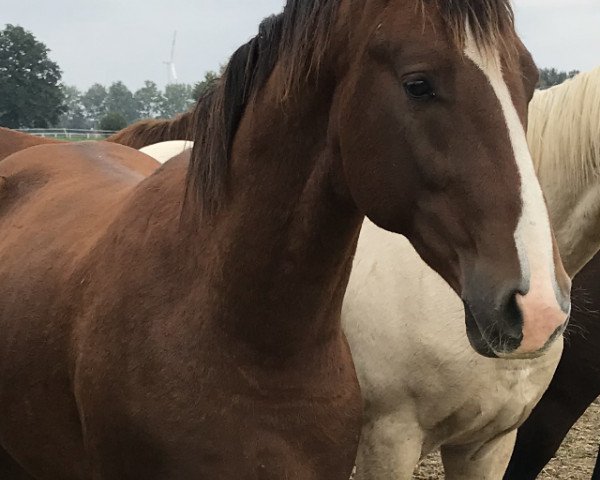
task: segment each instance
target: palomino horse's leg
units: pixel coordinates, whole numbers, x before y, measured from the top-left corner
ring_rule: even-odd
[[[510,464],[505,475],[505,480],[534,480],[556,453],[564,439],[570,430],[597,397],[600,390],[598,378],[598,367],[585,356],[581,355],[575,350],[578,346],[573,338],[573,343],[562,360],[550,386],[527,420],[518,431],[517,441]],[[600,466],[597,466],[597,477],[592,478],[600,480]],[[577,365],[576,360],[581,361]]]
[[[24,471],[19,464],[10,457],[4,450],[0,448],[0,479],[3,480],[36,480]]]
[[[422,450],[423,433],[419,426],[415,425],[412,417],[408,420],[400,415],[390,415],[385,417],[381,417],[364,425],[362,433],[356,462],[357,468],[354,480],[376,480],[383,479],[406,480],[412,479],[414,470],[420,459]]]
[[[516,429],[509,433],[496,438],[484,445],[479,444],[475,445],[455,447],[443,446],[441,450],[446,480],[502,480],[504,473],[509,462],[516,438]]]

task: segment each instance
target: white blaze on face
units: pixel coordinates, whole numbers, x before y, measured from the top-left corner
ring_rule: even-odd
[[[473,39],[469,34],[465,47],[465,55],[479,67],[488,80],[498,98],[504,116],[521,181],[522,214],[514,234],[524,282],[530,288],[525,296],[517,295],[517,300],[523,316],[523,341],[516,353],[531,353],[543,348],[550,337],[569,318],[561,306],[562,294],[557,283],[553,251],[552,234],[548,215],[541,188],[535,172],[524,129],[504,78],[499,53],[494,49],[483,49],[478,47]]]

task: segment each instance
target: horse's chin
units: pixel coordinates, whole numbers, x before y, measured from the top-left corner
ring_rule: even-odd
[[[466,301],[464,304],[466,329],[468,340],[473,349],[479,354],[488,358],[499,358],[498,354],[493,349],[484,337]]]

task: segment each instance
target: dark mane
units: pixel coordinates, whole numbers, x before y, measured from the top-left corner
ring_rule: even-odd
[[[107,141],[124,145],[137,149],[160,142],[171,140],[189,140],[193,138],[193,111],[188,111],[173,119],[161,120],[148,119],[139,121],[114,134],[106,139]]]
[[[214,88],[198,101],[194,116],[194,147],[190,162],[187,185],[193,200],[199,199],[202,211],[211,213],[218,209],[223,199],[232,145],[241,118],[250,99],[264,85],[278,60],[284,62],[283,69],[287,76],[281,91],[284,96],[299,85],[310,73],[317,70],[328,42],[328,33],[339,0],[288,0],[283,13],[266,18],[260,25],[258,35],[237,50],[233,55],[221,79]]]
[[[246,106],[255,93],[264,85],[279,60],[283,63],[282,68],[286,76],[280,90],[283,97],[296,88],[313,73],[317,72],[328,44],[330,30],[340,0],[288,0],[281,14],[269,17],[261,23],[258,35],[237,50],[233,55],[220,81],[197,102],[193,121],[195,142],[190,161],[187,182],[188,200],[199,200],[201,211],[211,214],[220,207],[226,192],[226,184],[233,141]],[[509,0],[414,0],[416,7],[421,7],[424,13],[431,6],[436,7],[451,36],[459,46],[464,45],[469,25],[478,44],[485,48],[496,43],[513,26],[513,15]]]

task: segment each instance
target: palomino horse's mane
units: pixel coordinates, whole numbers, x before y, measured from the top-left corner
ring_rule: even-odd
[[[124,145],[137,149],[153,144],[170,140],[187,140],[191,138],[192,132],[193,111],[189,111],[180,115],[174,119],[158,120],[152,119],[142,120],[131,125],[107,138],[107,141]]]
[[[538,174],[542,161],[544,172],[550,172],[556,178],[565,178],[573,188],[581,187],[591,181],[595,181],[600,175],[600,66],[592,71],[580,74],[562,84],[546,90],[536,92],[530,104],[529,117],[528,140]]]
[[[211,213],[218,209],[223,200],[234,137],[245,109],[255,93],[263,87],[278,61],[282,62],[282,70],[286,74],[280,91],[284,98],[319,70],[330,39],[330,35],[340,0],[288,0],[281,14],[269,17],[261,23],[258,35],[237,50],[233,55],[220,81],[198,101],[194,116],[194,147],[190,162],[187,182],[188,190],[200,201],[202,210]],[[416,9],[427,12],[430,7],[437,9],[450,37],[459,47],[463,46],[470,31],[479,47],[486,49],[502,40],[505,33],[513,31],[513,15],[510,0],[414,0]]]

